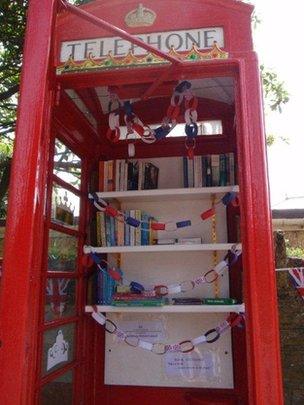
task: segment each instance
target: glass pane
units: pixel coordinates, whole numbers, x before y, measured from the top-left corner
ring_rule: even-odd
[[[44,332],[43,341],[42,375],[45,375],[58,369],[73,361],[74,357],[75,324],[68,324],[56,328],[50,329]]]
[[[48,257],[48,271],[76,271],[77,253],[78,245],[76,237],[59,232],[58,231],[50,230],[49,234]]]
[[[73,193],[56,184],[53,184],[52,197],[52,210],[51,217],[52,221],[64,226],[74,229],[78,229],[79,218],[80,198]]]
[[[74,375],[73,371],[70,371],[50,382],[44,386],[41,391],[39,405],[54,405],[58,404],[63,405],[72,405],[73,391],[73,385]]]
[[[48,278],[47,281],[46,292],[45,315],[45,320],[48,321],[65,317],[70,317],[76,315],[76,280],[64,278]]]
[[[54,165],[54,169],[53,173],[63,180],[70,184],[79,189],[80,188],[81,174],[81,159],[76,155],[66,146],[58,140],[56,138],[55,144]]]

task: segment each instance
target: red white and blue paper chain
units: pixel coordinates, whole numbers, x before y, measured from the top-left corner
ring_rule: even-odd
[[[198,103],[198,99],[191,90],[192,84],[188,81],[181,81],[175,88],[170,101],[170,105],[167,110],[166,115],[163,119],[160,127],[153,130],[148,126],[146,126],[134,112],[132,104],[128,101],[122,103],[117,94],[117,89],[114,85],[108,88],[110,100],[108,105],[109,113],[109,128],[106,135],[109,140],[114,143],[118,142],[120,138],[120,111],[124,109],[124,119],[127,129],[127,136],[135,133],[140,136],[141,140],[146,143],[153,143],[168,136],[177,124],[177,120],[180,114],[183,101],[185,101],[185,112],[184,116],[185,122],[185,132],[187,137],[185,143],[189,158],[193,160],[195,144],[195,139],[198,134],[198,127],[197,123],[198,115],[197,111]]]
[[[147,297],[163,297],[172,294],[186,293],[204,284],[210,284],[214,283],[227,267],[234,265],[238,260],[242,252],[240,244],[237,244],[232,247],[223,260],[219,262],[216,266],[202,275],[194,279],[168,285],[161,283],[152,287],[145,288],[142,284],[137,281],[129,281],[122,275],[124,274],[122,270],[109,265],[107,261],[103,259],[96,253],[91,253],[89,257],[92,259],[89,264],[87,259],[85,265],[88,267],[94,263],[96,264],[100,271],[104,272],[117,282],[129,287],[131,291],[136,294],[140,294]],[[102,267],[102,263],[106,263],[107,268]],[[84,247],[85,253],[87,247]]]
[[[140,220],[130,216],[128,216],[123,212],[110,205],[102,198],[98,197],[97,193],[90,193],[89,198],[93,203],[96,208],[100,211],[113,218],[130,226],[141,229],[147,231],[147,229],[142,226],[144,222]],[[179,220],[175,222],[171,221],[167,222],[152,222],[151,229],[155,231],[165,231],[170,232],[175,231],[178,229],[192,226],[197,225],[201,222],[195,224],[189,219],[184,220]],[[231,203],[236,203],[237,199],[237,192],[232,191],[225,194],[222,198],[218,200],[215,204],[219,204],[221,203],[227,206]],[[204,221],[212,217],[216,214],[215,207],[213,207],[201,213],[200,216],[201,220]]]
[[[199,336],[190,340],[185,340],[179,343],[171,344],[166,344],[158,342],[157,343],[153,343],[145,341],[140,338],[133,335],[132,336],[128,335],[113,322],[104,315],[98,311],[97,307],[93,306],[92,318],[99,324],[105,327],[105,330],[109,333],[114,335],[121,341],[132,347],[137,347],[159,355],[163,355],[168,352],[181,353],[190,353],[198,346],[202,344],[210,344],[215,342],[225,333],[230,329],[237,326],[241,326],[244,322],[244,314],[240,313],[233,313],[228,316],[225,321],[221,323],[216,327],[211,329]]]

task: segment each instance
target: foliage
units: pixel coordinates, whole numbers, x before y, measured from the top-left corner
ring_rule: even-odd
[[[289,95],[285,87],[285,83],[279,80],[278,75],[274,72],[272,70],[266,69],[264,65],[260,65],[262,80],[266,101],[266,105],[268,105],[271,111],[276,111],[282,113],[282,105],[286,104],[289,100]]]
[[[295,247],[287,246],[286,252],[287,250],[287,256],[290,257],[304,259],[304,248],[300,247]]]

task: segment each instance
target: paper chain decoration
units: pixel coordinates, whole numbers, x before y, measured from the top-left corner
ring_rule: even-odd
[[[101,264],[103,262],[109,265],[109,263],[96,254],[91,253],[90,256],[101,271],[109,275],[114,280],[122,284],[130,287],[131,292],[148,297],[163,297],[172,294],[184,293],[193,289],[205,283],[210,284],[214,283],[227,267],[234,265],[237,261],[241,254],[241,250],[240,245],[234,245],[234,246],[225,257],[222,261],[218,263],[215,267],[199,277],[193,280],[189,280],[169,285],[160,284],[146,290],[143,285],[136,281],[130,281],[123,277],[123,273],[121,270],[114,267],[110,267],[107,269],[103,268]]]
[[[122,212],[110,205],[104,200],[98,197],[97,193],[89,193],[89,199],[92,200],[94,205],[98,210],[103,212],[107,215],[113,217],[117,220],[123,222],[128,225],[137,228],[147,231],[147,229],[142,227],[143,222],[131,216],[127,216]],[[175,231],[178,229],[196,225],[197,224],[193,224],[191,220],[181,220],[176,222],[171,221],[165,223],[153,222],[151,225],[151,229],[157,231],[165,231],[170,232]],[[237,203],[237,193],[233,191],[227,193],[220,199],[214,205],[222,203],[227,206],[231,203]],[[215,206],[201,213],[200,217],[203,221],[215,216]]]
[[[153,343],[145,341],[135,336],[129,336],[123,331],[112,321],[99,312],[97,308],[93,306],[93,311],[92,316],[95,321],[104,327],[107,332],[116,336],[120,340],[132,347],[138,347],[156,354],[163,355],[168,352],[183,353],[191,353],[198,345],[207,343],[210,344],[215,342],[226,332],[231,328],[241,325],[244,321],[244,315],[234,313],[229,315],[226,320],[216,327],[209,330],[205,333],[197,337],[190,340],[186,340],[175,344]]]
[[[189,158],[193,160],[194,154],[195,142],[195,138],[198,134],[198,127],[197,123],[198,115],[197,111],[198,103],[198,99],[193,93],[191,89],[192,85],[189,81],[181,81],[175,88],[171,98],[170,105],[167,110],[166,116],[163,118],[161,126],[153,130],[149,126],[145,126],[139,118],[133,111],[132,105],[129,100],[123,103],[124,119],[127,129],[127,136],[134,133],[140,136],[142,141],[149,144],[168,136],[169,134],[177,124],[177,118],[179,117],[183,101],[185,101],[185,132],[187,137],[185,143]],[[122,108],[122,104],[116,92],[117,88],[113,86],[108,87],[110,101],[108,106],[109,114],[109,128],[106,135],[109,140],[115,143],[119,141],[120,137],[120,111]]]

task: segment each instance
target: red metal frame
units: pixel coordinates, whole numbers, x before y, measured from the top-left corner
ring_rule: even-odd
[[[100,137],[68,99],[66,95],[61,95],[61,102],[66,102],[67,111],[62,112],[62,104],[54,108],[54,123],[51,127],[51,109],[55,104],[54,96],[59,87],[81,89],[114,84],[119,86],[128,84],[147,85],[144,96],[150,95],[168,74],[168,66],[137,69],[134,76],[127,70],[64,75],[54,78],[51,61],[57,61],[59,52],[52,53],[52,44],[58,50],[61,41],[78,38],[94,38],[107,35],[109,30],[151,51],[119,27],[124,25],[123,18],[125,11],[137,6],[136,1],[97,0],[81,8],[67,6],[77,17],[64,12],[58,21],[56,34],[54,27],[57,6],[55,0],[32,0],[30,3],[15,151],[13,164],[5,245],[4,270],[2,281],[0,316],[1,335],[0,362],[5,374],[0,380],[0,403],[33,405],[38,399],[37,388],[70,369],[75,369],[75,398],[80,398],[88,404],[180,403],[185,400],[185,391],[189,392],[188,403],[199,403],[202,390],[192,390],[143,387],[117,387],[110,389],[102,385],[103,359],[100,349],[105,337],[95,324],[83,315],[86,278],[80,262],[76,273],[68,276],[78,281],[77,315],[62,321],[77,323],[77,352],[74,362],[42,379],[39,374],[40,364],[42,331],[54,325],[62,325],[61,320],[43,324],[44,289],[47,273],[41,271],[46,262],[47,243],[40,238],[49,227],[79,237],[79,255],[85,236],[85,222],[90,210],[86,202],[82,205],[79,232],[71,231],[49,222],[50,207],[44,208],[50,199],[51,185],[54,179],[51,173],[53,163],[49,160],[50,140],[56,135],[83,158],[83,181],[80,193],[82,197],[86,194],[89,174],[100,156],[116,157],[122,155],[124,146],[118,147],[117,151]],[[222,76],[234,77],[236,81],[236,110],[237,122],[236,143],[228,141],[220,145],[225,151],[237,149],[241,192],[241,225],[244,256],[244,289],[247,318],[246,339],[249,403],[257,405],[282,405],[282,388],[271,225],[269,201],[261,91],[258,64],[252,49],[250,26],[251,6],[232,0],[192,0],[183,14],[176,13],[174,23],[176,29],[185,28],[185,15],[193,27],[222,26],[225,33],[225,47],[230,53],[230,59],[178,64],[175,59],[169,61],[177,65],[170,72],[170,80]],[[168,12],[184,5],[183,0],[147,0],[145,6],[157,11],[158,19],[151,32],[168,30]],[[152,147],[138,146],[138,156],[183,155],[183,141],[174,141],[167,139]],[[220,147],[216,140],[198,143],[198,151],[210,153]],[[219,390],[203,390],[204,394],[220,398]],[[46,174],[49,173],[49,195],[45,195]],[[235,332],[233,337],[244,345],[244,339]],[[79,28],[79,17],[83,17],[87,20]],[[240,384],[239,388],[243,399],[245,390]],[[240,381],[240,368],[235,382]],[[136,29],[132,28],[129,33],[136,34]],[[99,17],[107,16],[108,23]],[[231,390],[225,391],[228,397]]]

